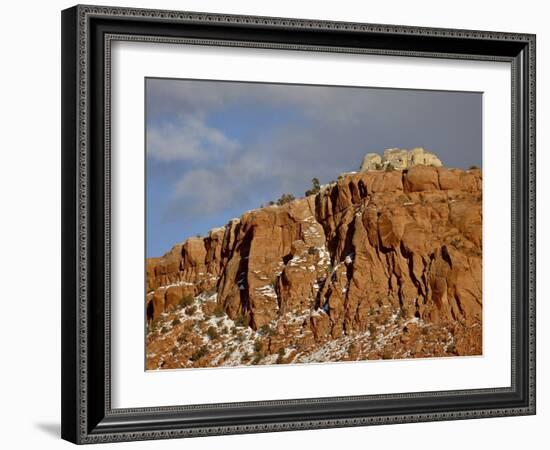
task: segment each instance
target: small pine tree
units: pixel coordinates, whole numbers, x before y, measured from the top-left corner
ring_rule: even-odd
[[[313,189],[317,191],[317,193],[320,189],[320,183],[318,178],[314,177],[313,179],[312,177],[312,185]]]
[[[277,201],[277,205],[280,206],[281,206],[294,200],[295,200],[295,198],[292,194],[286,193],[285,193],[281,195],[281,196]]]
[[[308,196],[317,194],[320,190],[320,183],[318,178],[314,177],[311,181],[312,185],[312,188],[307,190],[305,193],[305,196]]]

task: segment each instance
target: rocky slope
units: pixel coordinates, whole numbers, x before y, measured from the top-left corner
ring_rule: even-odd
[[[222,228],[212,229],[205,238],[190,238],[160,258],[147,260],[147,369],[228,365],[401,358],[481,354],[482,282],[481,172],[419,165],[403,171],[373,171],[345,174],[335,183],[323,187],[319,193],[279,206],[271,206],[247,212]]]

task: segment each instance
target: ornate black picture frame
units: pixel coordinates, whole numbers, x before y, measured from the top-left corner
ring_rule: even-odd
[[[76,444],[322,428],[535,414],[535,35],[353,23],[90,6],[76,6],[62,12],[62,437]],[[512,69],[512,193],[512,356],[511,386],[502,388],[286,400],[128,409],[111,408],[110,297],[110,88],[110,46],[114,40],[138,40],[149,42],[228,46],[327,52],[338,52],[510,62]]]

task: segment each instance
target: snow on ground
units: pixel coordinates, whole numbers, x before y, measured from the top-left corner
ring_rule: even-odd
[[[195,299],[201,302],[213,302],[217,301],[217,295],[219,295],[215,292],[204,292],[195,297]]]
[[[298,256],[294,256],[289,262],[288,265],[292,267],[294,267],[298,266],[302,267],[301,264],[302,264],[308,261],[307,260],[305,257]]]
[[[327,303],[321,308],[289,312],[270,323],[268,331],[264,329],[256,331],[249,327],[238,325],[224,313],[205,316],[202,308],[208,303],[218,301],[218,293],[209,291],[195,296],[192,304],[161,315],[154,325],[154,329],[148,332],[148,337],[153,334],[168,343],[173,342],[172,351],[190,344],[186,342],[178,343],[175,328],[181,323],[192,320],[193,326],[191,332],[202,339],[203,345],[208,345],[208,351],[212,358],[207,366],[234,366],[246,364],[273,364],[281,362],[281,357],[287,363],[325,362],[346,359],[352,344],[359,350],[359,360],[363,354],[374,352],[383,352],[386,347],[391,348],[402,333],[405,326],[413,323],[421,327],[427,326],[418,318],[403,320],[397,312],[391,315],[385,324],[370,326],[368,331],[352,333],[300,351],[299,342],[313,333],[307,325],[311,317],[327,313]],[[287,264],[291,267],[297,267],[314,272],[321,267],[331,268],[331,256],[325,245],[314,247],[318,265],[305,265],[308,259],[307,254],[295,255]],[[259,342],[266,347],[270,330],[274,330],[279,322],[285,325],[287,346],[282,353],[265,354],[265,348],[258,350]],[[331,275],[337,271],[342,275],[346,275],[346,266],[352,264],[355,255],[351,253],[346,256],[331,269]],[[277,293],[274,284],[266,284],[254,289],[258,295],[277,299]],[[317,233],[315,218],[311,216],[303,220],[313,224],[304,230],[304,235]],[[449,332],[442,344],[443,351],[447,352],[455,343],[454,337]],[[321,289],[326,280],[320,277],[311,285],[315,292]],[[172,286],[193,286],[191,282],[182,281],[157,288],[164,290]],[[246,273],[242,272],[237,282],[240,289],[246,289]],[[220,336],[211,338],[206,330],[212,326]],[[156,351],[147,354],[148,358],[157,358],[165,353]],[[281,275],[285,263],[280,261],[276,271],[276,276]],[[193,361],[183,361],[182,366],[193,367]],[[260,271],[252,272],[261,279],[267,280]],[[339,287],[344,295],[348,291],[348,286]],[[410,356],[410,351],[399,355],[400,358]],[[159,368],[163,365],[164,357],[159,358]],[[155,293],[153,291],[147,294],[148,298]],[[384,309],[391,306],[383,305]]]
[[[298,355],[294,358],[293,362],[302,362],[300,363],[314,362],[333,361],[338,360],[345,356],[351,343],[356,339],[354,336],[346,336],[329,341],[314,351],[306,354]]]
[[[302,311],[298,313],[292,312],[287,312],[284,316],[284,318],[285,322],[291,325],[298,324],[302,324],[309,318],[310,314],[310,310],[308,309]]]
[[[147,295],[153,294],[157,290],[163,291],[171,287],[184,286],[194,286],[194,283],[185,281],[178,281],[180,282],[172,283],[167,285],[161,286],[154,290],[148,291]],[[214,277],[214,278],[218,279],[215,277]]]
[[[320,246],[315,248],[317,251],[319,256],[319,260],[318,265],[323,266],[329,265],[331,260],[330,255],[325,245]]]

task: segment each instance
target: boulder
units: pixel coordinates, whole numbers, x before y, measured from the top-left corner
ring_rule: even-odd
[[[380,155],[376,153],[369,153],[364,156],[360,169],[362,171],[374,170],[378,170],[381,166],[382,162],[382,159]]]

